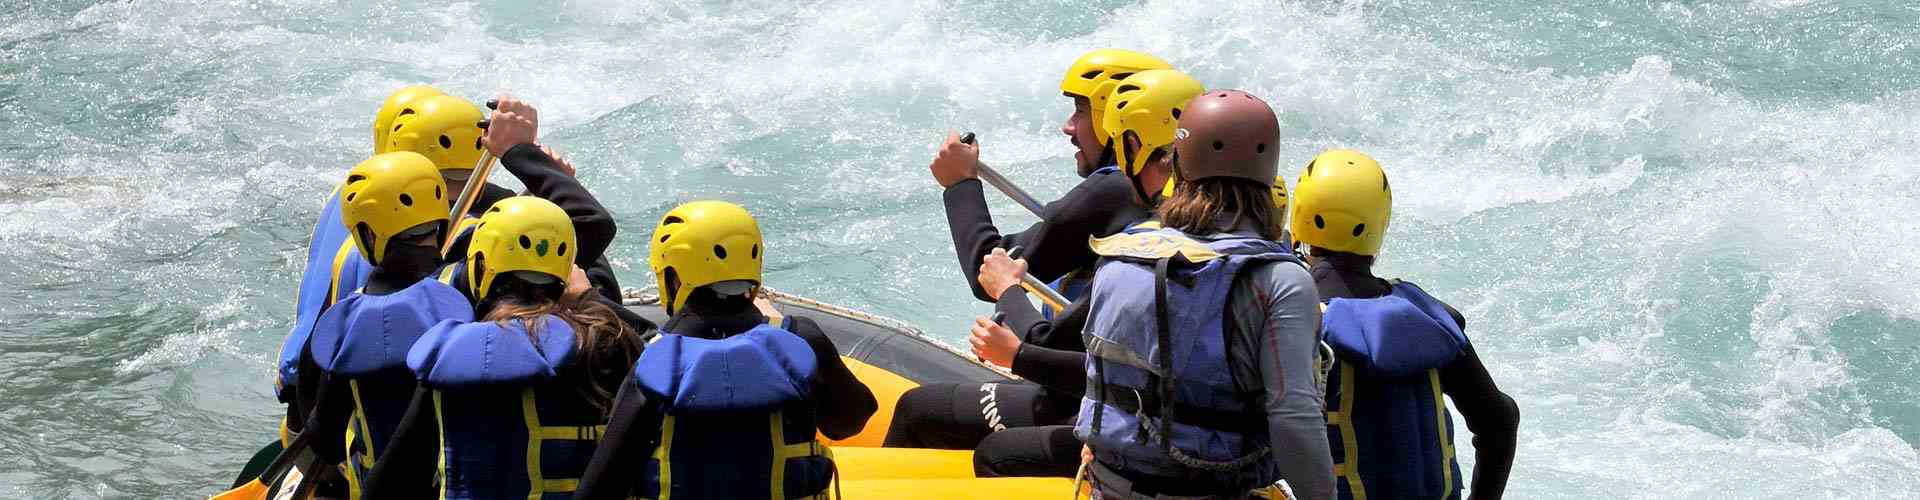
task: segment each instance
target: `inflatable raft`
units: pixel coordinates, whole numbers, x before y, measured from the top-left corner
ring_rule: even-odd
[[[1074,494],[1072,481],[1061,478],[976,478],[973,472],[972,450],[936,450],[881,447],[901,394],[922,384],[1003,382],[1016,379],[1008,371],[977,361],[969,354],[928,336],[921,330],[905,322],[767,289],[775,310],[783,316],[805,316],[815,321],[834,343],[851,371],[873,391],[879,407],[862,432],[845,440],[823,440],[833,447],[839,478],[839,498],[915,499],[920,498],[973,499],[1068,498]],[[627,308],[660,325],[667,319],[651,290],[627,290],[624,295]],[[261,498],[269,489],[257,482],[216,498]],[[264,456],[254,458],[262,466],[274,456],[263,449]],[[241,482],[252,475],[243,472]]]

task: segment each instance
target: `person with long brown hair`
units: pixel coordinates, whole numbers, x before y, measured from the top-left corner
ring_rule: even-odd
[[[773,325],[753,302],[761,291],[765,253],[759,225],[743,207],[722,201],[704,200],[683,204],[665,214],[650,239],[650,266],[659,284],[662,307],[670,317],[657,341],[649,346],[623,385],[606,428],[606,437],[586,468],[574,499],[679,498],[685,499],[734,498],[790,499],[822,496],[836,474],[831,454],[815,436],[844,439],[861,431],[878,406],[871,391],[845,367],[837,348],[816,323],[799,315]]]
[[[589,288],[573,258],[581,250],[567,213],[554,203],[537,197],[521,196],[500,201],[480,218],[466,252],[467,284],[479,300],[477,322],[443,322],[413,344],[406,361],[420,383],[402,427],[379,458],[365,486],[366,498],[424,498],[470,499],[564,497],[572,492],[602,433],[614,393],[643,348],[642,333],[625,322]]]
[[[1125,156],[1146,159],[1138,185],[1171,189],[1158,207],[1156,220],[1093,242],[1093,248],[1107,259],[1096,273],[1086,327],[1088,384],[1075,429],[1089,448],[1088,477],[1105,498],[1247,498],[1284,480],[1299,498],[1332,499],[1332,471],[1318,378],[1318,298],[1307,270],[1283,243],[1284,216],[1276,210],[1272,188],[1278,169],[1278,118],[1264,102],[1245,92],[1215,89],[1187,99],[1167,99],[1149,84],[1112,98],[1126,138]]]

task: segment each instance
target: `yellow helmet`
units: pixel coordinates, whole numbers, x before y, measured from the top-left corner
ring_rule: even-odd
[[[1285,212],[1289,206],[1289,197],[1284,174],[1276,176],[1270,189],[1272,194],[1273,206],[1277,213],[1284,217]]]
[[[1124,49],[1102,48],[1087,52],[1075,61],[1067,71],[1061,82],[1060,89],[1066,95],[1088,99],[1091,112],[1091,122],[1095,136],[1101,140],[1107,140],[1111,136],[1104,127],[1103,119],[1108,98],[1119,81],[1141,71],[1157,69],[1171,69],[1171,65],[1154,56]]]
[[[404,234],[431,229],[438,230],[441,243],[447,238],[448,206],[446,189],[440,173],[426,157],[412,152],[395,152],[376,155],[353,167],[340,191],[342,224],[347,227],[361,254],[369,263],[378,266],[387,255],[391,241]],[[439,224],[420,227],[435,222]]]
[[[1307,166],[1295,190],[1291,229],[1296,240],[1316,248],[1365,255],[1376,255],[1383,244],[1391,213],[1392,196],[1386,173],[1374,159],[1360,152],[1349,150],[1330,150],[1317,155]]]
[[[377,112],[373,126],[374,140],[374,154],[386,153],[389,146],[389,134],[397,117],[415,114],[417,111],[408,105],[428,97],[443,95],[438,89],[425,85],[414,85],[401,88],[390,94]]]
[[[1175,142],[1179,116],[1186,103],[1195,96],[1205,92],[1203,84],[1186,74],[1172,69],[1159,69],[1139,72],[1119,82],[1109,99],[1103,119],[1105,130],[1109,132],[1119,166],[1128,176],[1136,176],[1144,169],[1146,159],[1152,151],[1171,145]],[[1122,139],[1131,131],[1141,143],[1141,148],[1130,157]]]
[[[663,305],[669,315],[675,313],[695,289],[724,282],[746,282],[757,288],[762,282],[762,235],[755,220],[744,208],[728,202],[707,200],[690,202],[676,207],[664,216],[654,231],[651,242],[650,265],[658,283]]]
[[[468,288],[478,299],[487,297],[498,277],[509,272],[526,272],[550,277],[558,283],[564,283],[569,278],[578,248],[574,226],[568,214],[553,202],[538,197],[522,195],[500,200],[483,213],[474,229],[466,255]]]
[[[397,114],[390,127],[387,151],[414,151],[427,157],[441,170],[471,170],[477,163],[482,153],[481,137],[484,131],[478,125],[485,117],[479,108],[459,97],[439,95],[416,100],[406,108],[416,112],[402,116]]]

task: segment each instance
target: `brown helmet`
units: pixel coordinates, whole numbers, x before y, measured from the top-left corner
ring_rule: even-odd
[[[1265,102],[1241,90],[1212,90],[1190,99],[1179,117],[1179,129],[1174,147],[1177,154],[1176,170],[1180,181],[1191,181],[1215,177],[1229,177],[1246,179],[1271,187],[1279,171],[1279,125],[1276,114]]]

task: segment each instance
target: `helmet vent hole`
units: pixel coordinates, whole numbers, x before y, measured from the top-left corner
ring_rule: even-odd
[[[1361,235],[1365,232],[1365,223],[1355,225],[1352,231],[1352,236],[1357,237]]]
[[[1181,114],[1182,110],[1178,108],[1174,108],[1169,111],[1173,119],[1178,120]]]
[[[566,243],[561,243],[557,248],[556,256],[566,256],[567,245]]]
[[[524,249],[530,249],[532,246],[531,240],[525,235],[521,235],[518,239],[520,246]]]
[[[452,149],[452,144],[451,139],[445,135],[441,135],[439,138],[439,143],[443,149]]]
[[[755,259],[759,259],[760,248],[758,244],[753,244],[750,250],[750,258]]]
[[[1266,147],[1265,143],[1260,143],[1256,145],[1256,154],[1264,154]]]
[[[405,124],[397,124],[393,127],[393,131],[398,131],[405,126],[403,125]]]
[[[1133,73],[1114,73],[1111,78],[1113,80],[1123,80],[1133,75]]]
[[[1129,103],[1129,101],[1122,101],[1116,104],[1116,109],[1124,109]]]
[[[1382,187],[1383,191],[1390,191],[1390,187],[1387,179],[1383,177],[1382,182]]]
[[[658,241],[663,243],[667,241],[670,237],[672,235],[668,234],[662,234],[658,239]]]
[[[481,137],[477,137],[474,144],[476,150],[483,149],[483,142]]]
[[[713,250],[714,254],[719,258],[723,260],[727,258],[727,253],[724,247],[720,245],[714,245]]]
[[[1325,229],[1325,224],[1324,220],[1320,215],[1316,214],[1314,217],[1314,223],[1317,229]]]
[[[1306,166],[1305,171],[1306,176],[1311,176],[1316,162],[1309,161],[1311,162]]]
[[[673,215],[669,215],[662,220],[661,225],[663,226],[682,223],[684,222],[684,219],[679,216]]]
[[[346,181],[347,184],[355,183],[366,179],[365,175],[355,174],[354,175],[350,175]]]
[[[436,200],[440,200],[443,196],[442,189],[439,185],[435,187],[434,195]]]
[[[1217,140],[1212,142],[1212,146],[1214,151],[1222,151],[1226,145],[1221,141]]]
[[[1081,74],[1080,77],[1084,79],[1091,80],[1099,77],[1104,71],[1098,69]]]
[[[411,108],[404,108],[397,116],[405,116],[410,115],[416,112]]]
[[[498,206],[497,205],[492,207],[485,213],[496,213],[501,212],[502,209]]]
[[[350,202],[354,201],[355,197],[356,197],[357,193],[348,193],[345,198],[345,201]]]
[[[410,195],[403,193],[399,195],[399,200],[403,206],[411,207],[413,201]]]
[[[1141,87],[1134,85],[1122,85],[1114,92],[1117,94],[1130,92],[1137,91],[1141,89]]]

